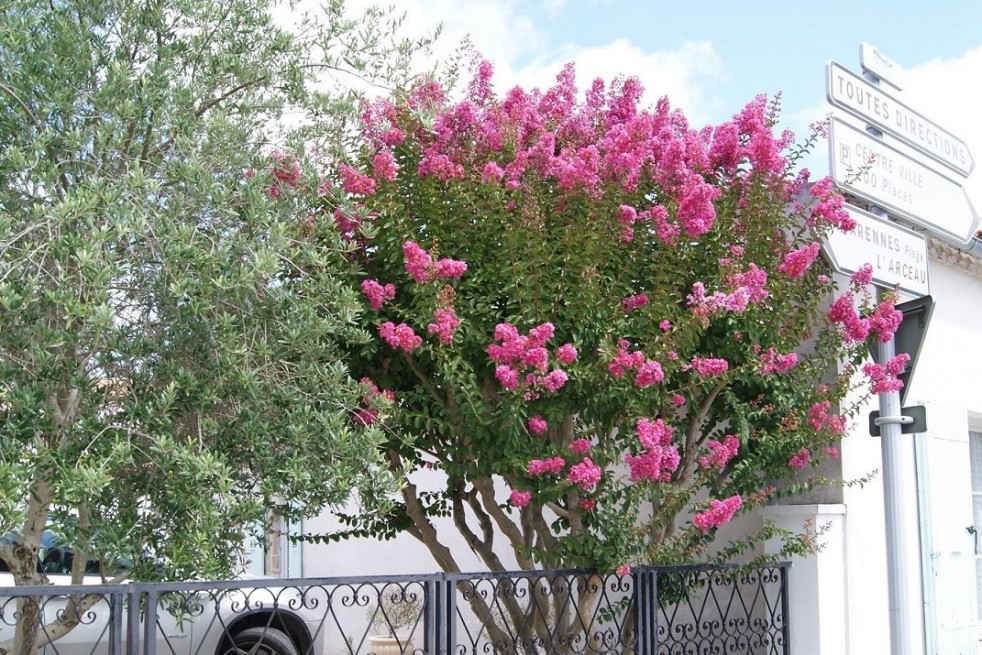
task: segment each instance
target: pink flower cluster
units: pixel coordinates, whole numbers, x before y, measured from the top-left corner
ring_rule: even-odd
[[[814,404],[809,408],[808,417],[808,422],[810,427],[817,432],[826,428],[836,435],[842,435],[845,431],[846,424],[844,416],[829,413],[831,406],[830,401],[823,401]]]
[[[513,489],[510,494],[510,501],[513,506],[517,508],[521,508],[524,507],[530,503],[532,495],[530,491],[520,491],[516,489]]]
[[[571,466],[567,477],[568,481],[579,486],[585,491],[591,490],[594,486],[600,482],[602,475],[601,469],[588,457],[584,457],[580,463]]]
[[[528,427],[533,434],[540,435],[545,434],[548,428],[548,423],[540,415],[535,415],[528,420]]]
[[[396,290],[393,284],[381,285],[378,281],[371,279],[362,281],[361,288],[364,295],[368,298],[370,305],[374,311],[379,311],[385,302],[395,299]]]
[[[267,189],[267,194],[271,197],[278,197],[281,193],[283,187],[296,187],[300,179],[301,174],[299,166],[296,159],[293,155],[288,155],[276,150],[273,154],[274,162],[272,170],[274,181],[272,185]],[[247,177],[252,177],[251,170],[247,172]]]
[[[825,177],[812,185],[808,192],[818,201],[811,211],[808,221],[809,225],[831,225],[843,231],[848,232],[854,229],[856,224],[845,209],[844,197],[835,193],[832,177]]]
[[[549,372],[550,354],[545,345],[554,337],[554,326],[547,322],[531,329],[527,335],[521,335],[516,327],[508,323],[496,325],[494,338],[497,343],[490,344],[487,349],[490,359],[497,364],[495,375],[504,388],[510,390],[525,389],[529,399],[537,396],[535,389],[542,388],[554,394],[568,382],[568,375],[561,369],[555,368]],[[557,349],[555,355],[558,362],[570,363],[576,360],[577,350],[570,344],[564,344]]]
[[[863,366],[863,372],[870,379],[873,393],[885,393],[893,391],[898,391],[904,387],[903,382],[896,377],[905,370],[910,358],[908,354],[902,352],[882,366],[871,361]]]
[[[810,450],[806,448],[802,448],[789,459],[788,466],[797,470],[801,470],[808,466],[811,459],[811,454]]]
[[[548,473],[555,475],[561,474],[566,464],[565,460],[561,457],[556,456],[544,460],[534,459],[529,462],[527,471],[531,475],[540,475]]]
[[[366,196],[374,195],[376,191],[376,181],[372,178],[347,165],[342,165],[339,170],[343,189],[347,194]]]
[[[777,374],[785,373],[798,364],[798,355],[794,352],[783,354],[778,354],[772,346],[761,357],[761,362],[757,369],[758,374],[762,375]],[[755,348],[759,349],[759,346]]]
[[[851,286],[857,291],[862,289],[869,285],[872,281],[873,270],[871,264],[865,264],[852,274],[850,281]]]
[[[432,334],[437,334],[440,342],[443,344],[450,344],[453,340],[454,333],[459,325],[460,321],[452,307],[446,308],[439,308],[435,310],[434,315],[435,322],[428,325],[428,332]]]
[[[844,328],[844,335],[848,341],[855,342],[865,341],[871,333],[875,334],[880,342],[886,342],[891,339],[902,322],[903,316],[902,312],[895,309],[893,300],[888,298],[877,304],[869,318],[861,318],[855,308],[853,292],[846,292],[834,301],[828,312],[829,320],[836,324],[842,324]]]
[[[372,425],[378,420],[378,411],[375,406],[378,397],[381,397],[390,402],[394,401],[395,397],[391,390],[380,391],[377,385],[368,377],[363,377],[358,381],[367,388],[361,399],[363,406],[352,418],[353,422],[362,425]]]
[[[733,435],[726,435],[722,442],[715,440],[708,440],[706,446],[709,451],[709,456],[701,456],[698,460],[701,467],[706,468],[723,469],[730,460],[738,454],[740,443],[738,438]]]
[[[500,100],[491,93],[491,65],[481,64],[465,99],[449,104],[445,91],[432,81],[422,82],[410,90],[407,101],[410,111],[398,112],[391,101],[378,101],[366,105],[362,118],[365,140],[375,151],[375,175],[381,183],[395,176],[392,159],[379,160],[378,153],[388,153],[410,133],[419,141],[421,157],[416,174],[446,180],[470,177],[513,190],[540,181],[566,191],[574,190],[596,196],[604,186],[617,185],[626,190],[636,190],[642,181],[656,183],[666,204],[677,208],[674,221],[662,205],[646,209],[625,206],[617,209],[622,240],[630,241],[636,221],[649,220],[660,239],[670,244],[684,231],[693,237],[710,231],[717,217],[714,203],[722,194],[715,181],[721,176],[733,179],[759,173],[773,177],[785,167],[790,134],[774,135],[766,99],[761,95],[730,122],[714,129],[692,130],[683,116],[663,99],[651,111],[638,108],[644,90],[635,78],[619,79],[608,87],[597,79],[585,93],[585,101],[580,101],[572,65],[565,67],[552,88],[529,92],[517,87]],[[425,111],[433,120],[426,130],[413,125],[400,130],[400,121]]]
[[[667,424],[660,418],[653,421],[640,417],[635,423],[639,441],[644,450],[638,455],[625,454],[624,461],[629,467],[631,480],[635,482],[643,480],[668,482],[680,463],[680,456],[676,446],[672,444],[673,428]]]
[[[401,349],[409,354],[422,345],[422,338],[415,334],[412,328],[404,323],[397,325],[390,321],[388,321],[378,326],[379,334],[392,348]]]
[[[660,363],[655,360],[646,358],[643,352],[639,351],[628,352],[629,342],[621,338],[618,342],[618,352],[608,366],[609,373],[616,378],[623,377],[627,371],[635,370],[634,385],[639,388],[645,388],[662,381],[664,377],[664,372]]]
[[[647,295],[642,293],[626,297],[621,302],[624,311],[629,312],[635,309],[648,305],[649,301]]]
[[[570,451],[579,454],[584,454],[588,452],[592,449],[592,442],[588,439],[582,437],[571,442],[569,446]]]
[[[729,522],[742,505],[742,500],[741,496],[737,494],[723,500],[711,499],[707,510],[695,514],[693,518],[693,524],[700,529],[703,533],[707,533],[711,528],[718,528]]]
[[[818,241],[814,241],[796,250],[793,250],[787,253],[778,268],[780,272],[793,278],[797,278],[803,276],[811,266],[819,254],[820,245]]]
[[[410,276],[418,283],[425,283],[440,279],[458,279],[467,271],[467,264],[463,261],[445,258],[435,262],[427,251],[411,240],[403,243],[403,251],[405,267]]]
[[[719,358],[706,358],[694,357],[691,361],[691,367],[698,375],[702,379],[709,377],[722,375],[728,370],[729,364],[727,360]]]
[[[692,293],[688,295],[687,300],[688,305],[697,315],[705,317],[718,312],[727,311],[735,313],[742,313],[752,303],[760,303],[770,296],[766,289],[767,277],[766,271],[757,267],[755,263],[750,263],[746,272],[730,274],[727,278],[727,292],[717,291],[707,297],[705,286],[701,281],[693,284]]]

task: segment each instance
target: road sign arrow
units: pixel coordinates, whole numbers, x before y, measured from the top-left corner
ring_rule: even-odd
[[[830,168],[837,187],[884,208],[893,215],[930,230],[960,244],[970,243],[978,224],[978,217],[962,185],[921,163],[916,152],[899,143],[892,145],[833,117],[829,127]]]

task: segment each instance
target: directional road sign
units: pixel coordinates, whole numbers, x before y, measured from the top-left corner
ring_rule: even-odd
[[[823,248],[833,267],[841,273],[852,274],[869,263],[873,270],[873,282],[879,286],[887,288],[898,286],[903,291],[915,296],[923,296],[929,294],[929,285],[926,241],[923,236],[857,208],[846,206],[849,215],[856,223],[856,227],[850,232],[834,230],[826,237]]]
[[[826,91],[829,102],[867,121],[876,127],[898,138],[967,178],[974,168],[974,162],[968,147],[965,142],[909,108],[895,97],[831,60],[827,65]]]
[[[892,214],[960,243],[970,243],[978,224],[978,217],[966,193],[960,184],[921,163],[918,153],[901,144],[891,145],[837,119],[831,119],[829,131],[830,166],[834,182],[841,189],[882,207]]]

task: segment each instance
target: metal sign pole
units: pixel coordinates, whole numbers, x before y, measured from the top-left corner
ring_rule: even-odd
[[[889,612],[891,643],[891,654],[896,655],[912,655],[923,652],[923,618],[915,600],[920,594],[911,586],[919,581],[919,535],[916,517],[911,518],[911,508],[916,506],[916,500],[911,492],[916,486],[911,436],[902,434],[902,416],[899,390],[879,394],[881,441]],[[887,342],[878,344],[880,361],[885,362],[895,357],[895,344],[892,338]]]

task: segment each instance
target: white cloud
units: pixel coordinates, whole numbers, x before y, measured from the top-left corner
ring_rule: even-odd
[[[579,87],[584,89],[596,76],[609,80],[617,76],[634,75],[641,80],[647,91],[645,101],[652,103],[666,94],[674,106],[684,109],[694,125],[700,125],[707,121],[712,109],[707,92],[709,85],[723,78],[723,64],[710,42],[702,41],[687,42],[677,49],[669,51],[647,50],[626,39],[618,39],[601,45],[585,46],[574,43],[555,43],[523,12],[521,0],[394,0],[392,5],[398,13],[406,12],[405,30],[410,36],[429,32],[439,23],[443,24],[443,33],[434,54],[437,59],[445,59],[455,52],[463,39],[468,37],[477,51],[495,65],[495,87],[500,92],[517,85],[543,88],[553,85],[556,76],[567,62],[576,62]],[[566,0],[543,0],[547,9],[561,10]],[[348,0],[352,10],[370,4],[370,0]]]

